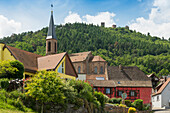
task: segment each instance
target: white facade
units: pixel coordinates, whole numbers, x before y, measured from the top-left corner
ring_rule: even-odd
[[[77,80],[86,80],[86,74],[78,74],[78,76]]]
[[[163,107],[170,107],[170,82],[169,82],[161,93],[156,95],[152,96],[152,107],[162,108]]]

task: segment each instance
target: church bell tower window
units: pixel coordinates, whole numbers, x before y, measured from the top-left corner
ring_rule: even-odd
[[[50,53],[51,49],[51,42],[48,42],[48,50]]]

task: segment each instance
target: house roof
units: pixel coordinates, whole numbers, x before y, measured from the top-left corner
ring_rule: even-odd
[[[152,87],[152,85],[151,81],[118,81],[114,80],[116,86],[119,87]]]
[[[88,82],[94,86],[99,87],[116,87],[115,84],[113,80],[88,80]]]
[[[170,82],[170,78],[167,79],[167,80],[160,88],[157,92],[153,94],[153,96],[159,94],[161,94],[166,87]]]
[[[6,45],[7,48],[16,59],[23,63],[25,70],[33,72],[36,72],[38,68],[37,65],[37,58],[42,56],[40,55],[38,55],[34,53],[29,52],[16,48]]]
[[[141,71],[138,67],[134,66],[125,67],[123,66],[109,66],[108,69],[108,79],[111,80],[118,80],[127,81],[125,80],[130,81],[151,81],[151,79],[147,77],[144,73],[144,72]]]
[[[56,54],[45,56],[39,57],[38,60],[38,70],[46,70],[55,69],[56,67],[60,62],[66,54],[66,52],[58,54]]]
[[[106,62],[102,57],[98,56],[94,56],[92,60],[92,62],[100,61],[105,62]]]
[[[72,62],[80,62],[86,60],[86,59],[91,52],[92,51],[88,51],[88,52],[74,53],[69,55]]]
[[[109,80],[88,80],[93,86],[100,87],[152,87],[152,85],[151,81],[123,81]]]

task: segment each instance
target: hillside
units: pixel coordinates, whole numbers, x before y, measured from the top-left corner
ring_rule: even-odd
[[[66,51],[69,53],[73,53],[87,51],[92,51],[94,55],[99,55],[103,57],[107,61],[109,65],[117,65],[121,64],[130,66],[131,65],[135,65],[139,67],[143,71],[147,74],[154,72],[158,75],[166,75],[170,74],[170,41],[165,40],[161,40],[161,39],[157,37],[153,37],[149,35],[145,35],[135,31],[129,30],[125,28],[106,28],[93,25],[88,25],[80,23],[73,24],[69,24],[61,25],[56,26],[56,33],[58,40],[58,53]],[[44,28],[40,30],[35,32],[27,32],[19,34],[14,34],[9,37],[5,37],[2,39],[0,41],[14,47],[39,54],[41,55],[45,55],[45,45],[47,32],[48,28]]]

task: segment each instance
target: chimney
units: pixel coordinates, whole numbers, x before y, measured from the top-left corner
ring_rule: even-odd
[[[105,22],[101,22],[101,27],[105,27]]]
[[[114,24],[113,23],[112,28],[116,28],[116,25]]]

